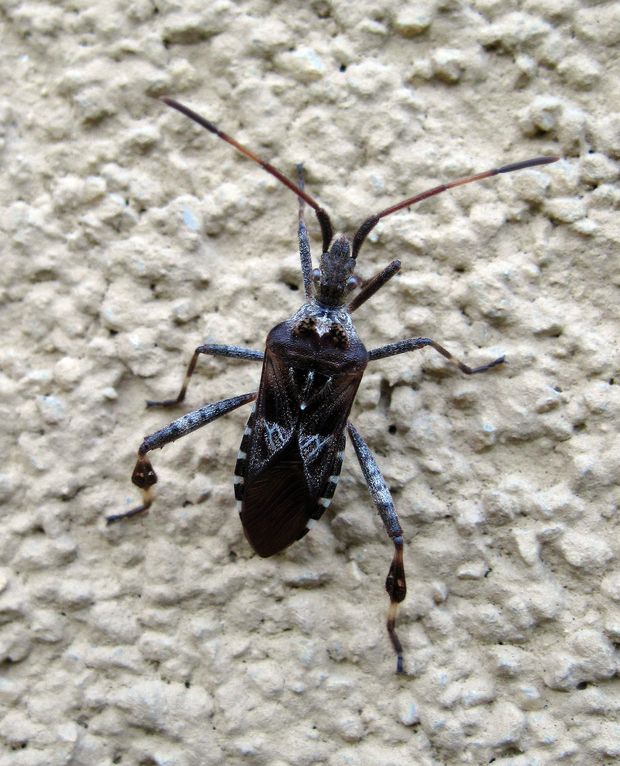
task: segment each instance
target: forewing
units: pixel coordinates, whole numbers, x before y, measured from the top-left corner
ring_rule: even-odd
[[[303,462],[305,476],[309,491],[314,497],[319,498],[333,470],[338,452],[342,450],[341,439],[361,377],[358,373],[336,375],[326,387],[322,395],[315,400],[301,415],[298,433],[299,451]]]
[[[248,448],[247,461],[247,470],[249,477],[258,476],[270,461],[289,444],[294,432],[297,421],[296,406],[288,381],[288,369],[275,355],[268,350],[265,355],[260,388],[256,406],[256,414],[253,425],[253,430]]]
[[[268,349],[265,358],[260,390],[255,412],[248,421],[236,467],[235,492],[242,505],[240,514],[246,537],[259,556],[270,556],[288,546],[307,532],[310,519],[318,519],[328,506],[336,487],[344,455],[344,429],[361,377],[361,372],[336,374],[330,377],[311,370],[289,367]]]
[[[337,485],[344,456],[345,437],[343,433],[337,441],[337,450],[327,478],[319,490],[318,496],[309,492],[304,471],[304,464],[294,441],[280,453],[259,476],[239,487],[238,499],[242,499],[240,516],[247,539],[258,554],[265,557],[277,553],[305,535],[312,519],[319,519],[330,503]]]
[[[316,499],[309,495],[303,469],[303,464],[299,456],[296,443],[292,440],[265,468],[262,472],[244,484],[242,507],[240,515],[246,537],[256,552],[262,556],[270,556],[286,547],[304,535],[308,530],[308,522],[316,510]]]

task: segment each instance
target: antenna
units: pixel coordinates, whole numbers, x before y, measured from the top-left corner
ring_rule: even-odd
[[[356,258],[363,243],[370,232],[376,225],[380,219],[400,210],[415,204],[430,197],[434,196],[456,187],[485,179],[500,174],[507,173],[531,167],[553,163],[561,158],[553,156],[554,157],[540,157],[510,164],[484,172],[459,179],[434,187],[387,208],[365,220],[358,229],[353,239],[352,250],[352,257]]]
[[[255,162],[284,185],[292,191],[315,211],[321,229],[323,242],[323,252],[327,251],[333,237],[333,228],[328,214],[311,196],[272,165],[259,157],[250,150],[222,131],[210,121],[174,99],[163,95],[159,100],[183,114],[234,147],[239,152]]]

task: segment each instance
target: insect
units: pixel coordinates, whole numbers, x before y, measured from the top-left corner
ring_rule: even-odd
[[[206,405],[185,415],[143,439],[131,480],[142,490],[142,504],[106,519],[109,524],[147,512],[153,502],[153,486],[158,480],[147,454],[188,434],[243,405],[254,402],[240,445],[234,473],[234,490],[245,535],[253,549],[262,557],[272,556],[303,537],[329,506],[341,474],[347,433],[350,437],[372,499],[395,549],[385,584],[390,601],[386,629],[397,657],[396,673],[404,672],[403,647],[396,631],[397,605],[406,598],[406,583],[403,556],[403,533],[388,486],[366,442],[348,418],[358,388],[368,364],[387,357],[431,347],[469,376],[482,373],[504,362],[504,356],[472,369],[431,338],[410,338],[367,351],[356,331],[351,315],[398,273],[401,263],[396,259],[365,282],[353,273],[364,240],[382,218],[455,187],[497,175],[557,161],[557,157],[534,158],[445,183],[408,198],[365,219],[352,238],[334,233],[328,213],[305,191],[302,165],[298,166],[297,184],[197,113],[172,98],[162,97],[162,101],[225,141],[267,171],[297,196],[299,253],[306,301],[294,315],[274,327],[267,336],[265,352],[229,345],[204,344],[196,347],[177,398],[147,402],[148,407],[169,407],[182,403],[200,355],[208,355],[262,362],[262,373],[258,390]],[[322,233],[322,252],[319,268],[313,269],[309,240],[304,218],[305,204],[314,210]]]

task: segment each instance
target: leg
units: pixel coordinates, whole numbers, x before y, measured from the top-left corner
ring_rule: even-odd
[[[308,234],[304,219],[304,201],[302,197],[299,197],[299,212],[298,235],[302,275],[303,279],[305,296],[308,301],[312,296],[312,261]],[[303,163],[297,165],[298,182],[299,186],[303,191],[304,186]]]
[[[141,505],[135,507],[126,512],[112,515],[105,518],[108,524],[148,511],[153,501],[152,487],[158,480],[150,462],[146,456],[149,451],[162,447],[202,427],[210,422],[247,403],[256,399],[257,392],[240,395],[205,406],[197,410],[184,415],[158,431],[146,437],[138,450],[138,458],[132,476],[132,482],[142,490],[143,501]]]
[[[470,375],[484,372],[504,362],[506,358],[503,356],[499,357],[491,362],[481,366],[473,368],[466,365],[457,359],[449,352],[439,344],[428,338],[411,338],[378,348],[374,349],[369,352],[369,361],[371,361],[412,351],[428,346],[433,348],[461,370],[464,373]]]
[[[403,534],[389,489],[369,448],[359,433],[352,424],[348,423],[348,431],[351,438],[372,499],[380,515],[386,530],[395,547],[395,551],[386,581],[386,590],[390,598],[390,604],[387,621],[387,628],[389,636],[397,656],[397,662],[396,673],[403,673],[403,648],[395,629],[396,616],[398,604],[404,600],[406,595],[406,583],[403,559]]]
[[[199,355],[201,354],[256,361],[262,361],[264,356],[262,352],[235,346],[211,344],[205,344],[196,348],[193,355],[187,370],[184,381],[178,395],[175,399],[170,399],[159,401],[151,400],[147,400],[146,404],[147,408],[154,407],[168,407],[176,405],[182,402],[185,398],[187,388],[191,377],[195,369]]]
[[[393,277],[400,270],[401,262],[398,260],[394,260],[384,269],[369,280],[365,282],[360,291],[347,306],[348,310],[351,314],[354,311],[371,297]]]

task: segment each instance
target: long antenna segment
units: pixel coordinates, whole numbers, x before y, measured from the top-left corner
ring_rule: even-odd
[[[328,213],[299,185],[295,183],[272,165],[262,159],[211,122],[188,107],[169,97],[164,96],[159,99],[234,147],[239,152],[259,165],[294,193],[314,210],[321,228],[323,244],[323,252],[327,252],[333,237],[333,228]],[[497,175],[532,167],[554,163],[560,159],[557,155],[548,157],[540,157],[509,164],[483,172],[451,181],[417,194],[391,206],[367,218],[356,231],[352,241],[352,258],[357,258],[361,247],[368,235],[381,219],[393,213],[456,187],[485,179]]]
[[[509,164],[480,173],[451,181],[432,188],[417,194],[385,209],[377,214],[371,216],[363,222],[357,231],[353,239],[352,252],[352,257],[356,258],[363,243],[370,232],[382,218],[407,207],[456,187],[485,179],[496,175],[515,171],[536,166],[550,164],[558,161],[560,157],[540,157]]]
[[[191,109],[172,98],[164,96],[159,100],[183,114],[234,147],[238,151],[259,165],[307,203],[315,212],[321,228],[323,241],[323,252],[327,251],[333,237],[333,228],[327,212],[306,192],[271,164],[263,160],[246,147],[241,144],[225,132],[221,131],[217,126]]]

